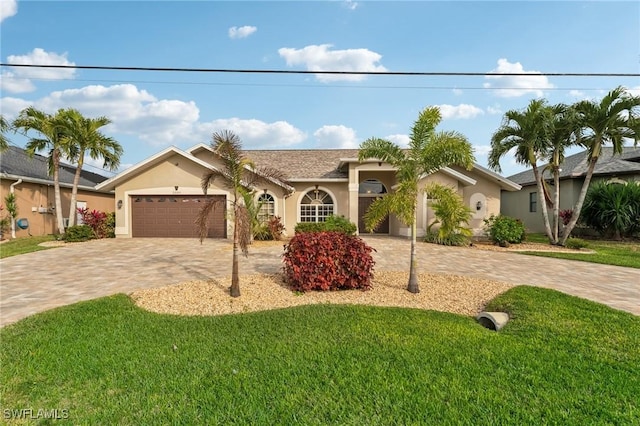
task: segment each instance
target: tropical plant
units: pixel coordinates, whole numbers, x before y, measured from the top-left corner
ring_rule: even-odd
[[[252,231],[251,222],[247,207],[244,202],[245,194],[254,190],[256,184],[265,183],[282,182],[284,187],[289,188],[282,173],[275,169],[267,167],[256,168],[250,160],[245,157],[241,149],[241,140],[233,131],[225,130],[213,133],[211,146],[216,155],[220,157],[223,165],[221,169],[212,169],[205,173],[201,180],[201,185],[204,195],[216,179],[221,179],[230,191],[231,197],[230,202],[232,209],[232,215],[234,224],[233,237],[232,272],[230,293],[232,297],[240,297],[239,272],[239,255],[241,251],[247,257]],[[219,202],[209,199],[200,210],[196,221],[201,242],[206,238],[208,231],[208,219],[212,211],[219,206]]]
[[[581,222],[604,235],[618,240],[625,236],[631,236],[640,230],[640,184],[631,181],[626,184],[601,182],[593,183],[587,192],[581,213]]]
[[[420,292],[417,274],[416,238],[417,224],[417,206],[420,190],[419,183],[427,176],[446,166],[457,165],[471,169],[475,160],[472,147],[464,135],[453,131],[436,131],[436,127],[441,121],[441,114],[438,107],[432,106],[421,111],[411,130],[409,147],[405,150],[388,140],[377,138],[369,138],[360,145],[358,160],[376,159],[389,164],[396,169],[397,186],[395,191],[374,201],[370,206],[364,217],[366,229],[370,231],[374,229],[392,212],[402,222],[411,228],[411,246],[409,279],[407,289],[414,294]]]
[[[471,229],[467,226],[473,214],[470,208],[465,205],[463,199],[450,187],[431,182],[424,188],[428,198],[432,199],[431,207],[434,211],[436,220],[428,226],[427,232],[431,234],[431,228],[436,225],[440,225],[436,234],[437,238],[433,239],[435,242],[447,245],[462,245],[466,243],[473,234]]]
[[[531,100],[525,111],[510,110],[505,113],[502,124],[498,130],[493,134],[491,142],[491,150],[488,157],[488,163],[489,167],[501,173],[500,161],[502,157],[515,150],[514,155],[517,163],[532,167],[538,191],[539,203],[541,207],[545,229],[550,242],[554,244],[554,234],[551,229],[547,208],[547,201],[550,201],[543,183],[542,174],[538,166],[538,160],[547,156],[549,151],[549,138],[552,127],[553,108],[548,107],[545,100],[537,99]]]
[[[0,115],[0,152],[4,151],[8,148],[9,144],[9,140],[6,138],[5,133],[9,131],[10,127],[11,127],[9,123],[4,117],[5,116]]]
[[[16,197],[14,193],[8,193],[4,199],[5,203],[5,207],[7,211],[10,224],[11,234],[11,238],[14,239],[16,238],[16,220],[18,216],[18,208],[16,200]]]
[[[67,159],[76,165],[70,201],[70,212],[76,211],[78,186],[86,154],[92,160],[103,159],[103,168],[114,171],[119,165],[123,149],[116,140],[101,133],[100,128],[112,123],[107,117],[88,118],[83,116],[77,109],[65,109],[60,114],[60,118],[64,122],[67,150]],[[76,218],[74,214],[69,214],[69,226],[74,226]]]
[[[358,226],[342,215],[330,215],[326,217],[324,222],[301,222],[297,223],[294,229],[295,233],[337,231],[349,235],[355,235]]]
[[[611,91],[598,102],[593,100],[584,100],[574,104],[579,131],[579,143],[587,149],[587,169],[584,181],[574,209],[575,214],[565,228],[560,244],[564,245],[567,239],[579,220],[585,198],[597,163],[602,152],[602,148],[605,144],[612,145],[614,155],[621,154],[626,141],[633,141],[636,146],[640,138],[640,96],[634,96],[623,87],[619,86]]]
[[[485,231],[491,240],[496,244],[503,246],[513,243],[521,243],[525,238],[525,227],[521,220],[502,215],[491,215],[488,219],[484,219]]]
[[[64,228],[59,177],[60,162],[63,156],[67,153],[67,149],[64,125],[61,115],[63,110],[59,110],[54,116],[32,107],[27,107],[20,112],[18,117],[13,122],[13,127],[18,130],[22,130],[26,133],[34,131],[40,136],[30,138],[26,145],[26,150],[29,156],[34,156],[38,151],[48,150],[49,174],[53,177],[54,187],[55,210],[57,230],[60,235],[64,234]]]

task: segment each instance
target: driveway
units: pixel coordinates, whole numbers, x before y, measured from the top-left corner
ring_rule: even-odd
[[[231,272],[231,244],[225,240],[205,240],[202,245],[196,239],[112,239],[96,240],[8,258],[0,259],[0,327],[33,314],[56,307],[118,293],[128,293],[136,289],[162,286],[187,281],[229,276]],[[603,303],[640,316],[640,270],[636,269],[498,252],[423,244],[418,244],[419,271],[424,272],[469,275],[518,284],[526,284],[550,288]],[[365,240],[378,251],[374,255],[378,270],[408,270],[409,242],[402,238],[366,236]],[[274,273],[280,271],[282,244],[262,245],[252,248],[248,259],[242,259],[240,267],[241,274]]]

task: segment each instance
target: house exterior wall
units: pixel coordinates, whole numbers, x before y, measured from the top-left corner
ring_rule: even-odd
[[[56,217],[54,213],[55,199],[53,183],[47,184],[24,181],[13,188],[16,197],[18,209],[18,219],[25,218],[29,221],[29,227],[23,230],[16,226],[16,237],[39,236],[57,234]],[[114,194],[97,192],[78,189],[77,202],[85,202],[88,209],[106,212],[113,212],[115,208],[114,203]],[[61,187],[61,196],[63,217],[68,218],[70,205],[71,188]],[[13,179],[3,179],[0,183],[0,204],[5,205],[4,199],[10,192],[10,186],[17,181]]]

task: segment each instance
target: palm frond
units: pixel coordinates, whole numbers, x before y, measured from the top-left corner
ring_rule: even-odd
[[[360,162],[370,159],[376,159],[386,163],[388,163],[397,168],[406,158],[405,152],[398,146],[392,142],[381,138],[370,138],[361,143],[359,149],[358,158]]]

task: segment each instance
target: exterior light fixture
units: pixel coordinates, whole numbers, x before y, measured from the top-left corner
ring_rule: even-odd
[[[122,208],[123,202],[122,200],[118,200],[117,203],[117,208],[120,209]]]
[[[476,204],[476,209],[477,211],[481,210],[482,206],[482,202],[480,201],[479,200]]]
[[[179,187],[180,186],[176,185],[174,187],[175,191],[178,191]]]

